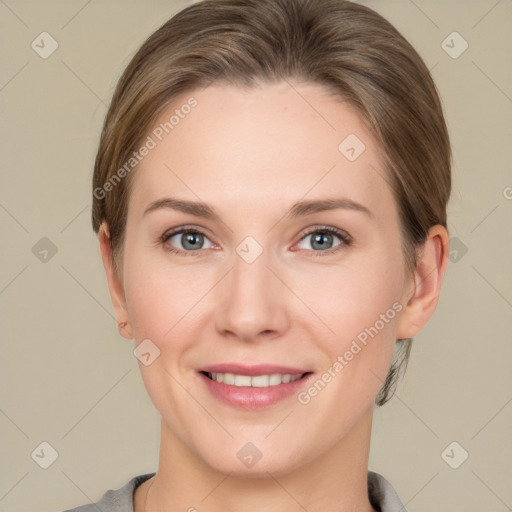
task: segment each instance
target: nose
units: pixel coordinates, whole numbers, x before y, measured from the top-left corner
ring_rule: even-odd
[[[288,309],[290,302],[290,293],[279,278],[279,270],[275,265],[271,265],[271,256],[264,250],[254,261],[249,262],[238,254],[234,255],[232,268],[217,287],[215,321],[217,331],[222,335],[248,342],[278,337],[288,329],[290,315]]]

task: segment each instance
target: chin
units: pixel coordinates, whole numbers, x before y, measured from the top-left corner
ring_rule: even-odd
[[[229,474],[234,477],[267,478],[269,473],[275,476],[287,474],[302,466],[303,461],[297,458],[297,452],[288,445],[285,449],[291,453],[284,452],[268,445],[260,450],[257,445],[249,442],[240,443],[240,446],[223,446],[221,451],[213,453],[198,453],[206,464],[214,470],[225,474]]]

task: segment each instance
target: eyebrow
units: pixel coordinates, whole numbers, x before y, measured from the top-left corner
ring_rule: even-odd
[[[297,202],[293,205],[285,216],[285,218],[296,218],[320,212],[336,209],[343,209],[361,212],[373,219],[375,218],[373,214],[366,206],[346,198],[328,198],[319,200],[305,200]],[[143,216],[153,211],[161,209],[171,209],[195,216],[213,220],[221,220],[213,208],[205,203],[167,197],[156,200],[149,205],[144,212]]]

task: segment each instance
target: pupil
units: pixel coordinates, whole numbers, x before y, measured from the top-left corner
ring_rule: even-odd
[[[325,240],[323,243],[322,240],[325,237],[329,237],[333,236],[327,233],[318,233],[314,238],[313,244],[318,243],[320,248],[326,247],[325,246],[326,244]]]
[[[191,243],[192,244],[189,248],[193,249],[197,249],[198,248],[198,244],[196,243],[194,247],[194,240],[201,236],[203,235],[191,233],[187,233],[185,236],[185,240],[184,247],[187,247],[187,244]]]

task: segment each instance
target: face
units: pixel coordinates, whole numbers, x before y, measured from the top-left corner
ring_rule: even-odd
[[[225,472],[275,474],[296,468],[335,450],[371,417],[375,399],[390,366],[402,309],[410,291],[401,250],[398,211],[382,165],[378,143],[357,113],[318,85],[295,84],[293,89],[286,82],[247,89],[218,84],[182,95],[155,123],[156,128],[178,110],[181,114],[169,133],[151,132],[155,145],[135,170],[129,203],[121,280],[124,303],[135,343],[143,348],[150,365],[139,363],[146,389],[162,417],[166,436],[208,466]],[[198,102],[193,108],[181,108],[192,97]],[[252,469],[250,459],[262,456]]]

